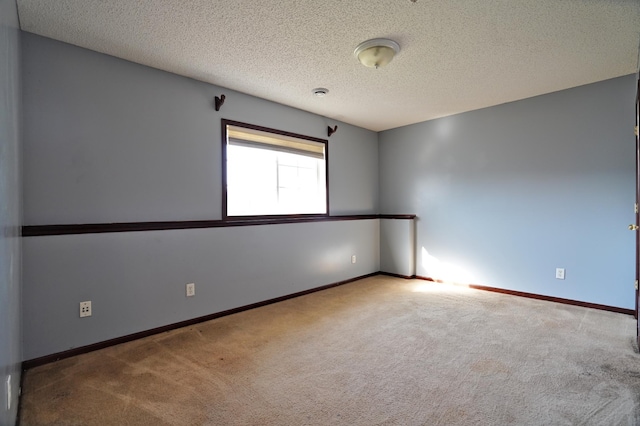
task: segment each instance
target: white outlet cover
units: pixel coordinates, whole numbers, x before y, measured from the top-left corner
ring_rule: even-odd
[[[186,296],[189,297],[195,296],[195,283],[190,283],[186,285]]]
[[[351,259],[351,263],[354,264],[355,264],[357,259],[356,256],[357,255],[352,255]]]
[[[80,302],[80,316],[81,318],[86,317],[88,317],[92,315],[92,310],[91,301],[83,301],[85,302]]]
[[[565,278],[565,269],[563,268],[556,268],[556,278],[559,279],[564,280]]]

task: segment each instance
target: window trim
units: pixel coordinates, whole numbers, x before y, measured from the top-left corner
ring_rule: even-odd
[[[279,219],[286,221],[297,218],[326,218],[330,216],[329,203],[329,147],[328,140],[265,127],[226,119],[221,119],[221,144],[222,156],[221,160],[222,180],[222,220],[257,220],[262,219],[276,221]],[[227,126],[229,125],[289,137],[301,139],[324,144],[325,184],[325,213],[301,214],[252,215],[234,216],[227,215],[227,202],[228,198],[227,189]]]

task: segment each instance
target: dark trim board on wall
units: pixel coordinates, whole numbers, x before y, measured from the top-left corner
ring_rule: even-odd
[[[381,270],[380,275],[384,275],[398,278],[409,279],[416,279],[416,276],[414,275],[410,276],[394,273],[386,272],[382,272]]]
[[[367,215],[353,215],[318,217],[314,216],[307,217],[303,216],[295,217],[241,220],[215,220],[181,221],[141,222],[104,223],[86,224],[27,225],[22,227],[22,236],[26,237],[81,234],[102,233],[131,232],[209,228],[264,225],[334,221],[380,219],[415,219],[416,215],[389,215],[369,214]]]
[[[570,305],[619,313],[633,316],[636,312],[631,309],[621,308],[612,306],[585,302],[537,294],[493,287],[474,284],[465,285],[466,287],[474,289],[499,293],[509,295],[534,299]],[[427,277],[415,276],[411,278],[414,278],[434,282],[444,282],[442,281]]]
[[[584,302],[573,300],[530,293],[485,286],[479,285],[470,285],[467,287],[485,291],[489,291],[503,294],[529,298],[546,301],[594,309],[609,311],[633,316],[635,311],[634,310],[599,304]]]
[[[417,216],[414,214],[379,214],[378,217],[382,219],[411,219],[415,219]]]

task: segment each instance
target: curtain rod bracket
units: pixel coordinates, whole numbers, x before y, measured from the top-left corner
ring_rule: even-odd
[[[215,110],[218,111],[219,111],[221,107],[224,103],[226,97],[223,93],[220,97],[216,96],[215,97]]]

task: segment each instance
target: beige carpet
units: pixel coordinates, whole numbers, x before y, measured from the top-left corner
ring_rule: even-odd
[[[24,378],[20,425],[475,425],[640,425],[640,358],[634,343],[635,320],[629,316],[422,281],[376,276],[343,286],[42,366],[28,371]]]

